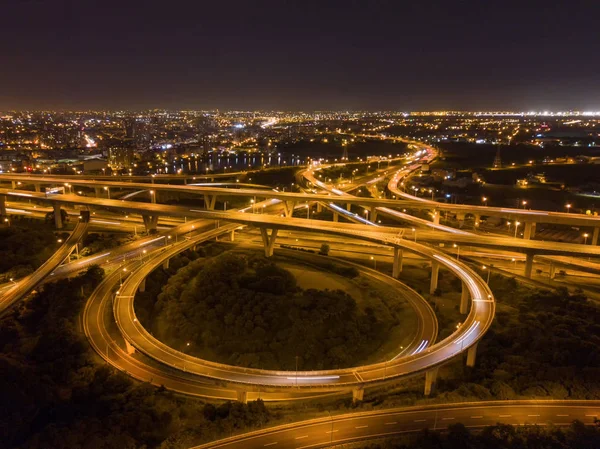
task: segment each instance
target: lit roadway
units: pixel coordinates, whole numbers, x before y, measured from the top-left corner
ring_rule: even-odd
[[[594,419],[600,415],[600,401],[496,401],[490,402],[462,403],[382,410],[341,415],[298,422],[248,433],[194,447],[190,449],[262,449],[266,448],[283,449],[320,448],[369,439],[391,437],[409,433],[416,433],[426,428],[438,430],[442,430],[455,423],[463,423],[466,427],[475,429],[495,425],[500,422],[515,425],[533,424],[566,426],[576,419],[588,425],[593,425]]]
[[[88,229],[88,225],[87,221],[80,221],[65,242],[54,252],[52,256],[39,267],[36,271],[16,282],[0,296],[0,315],[4,314],[14,304],[32,291],[48,277],[71,253],[83,237]]]

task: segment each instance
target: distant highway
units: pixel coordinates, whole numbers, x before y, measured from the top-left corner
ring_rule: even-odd
[[[502,423],[516,425],[528,424],[566,426],[577,420],[589,425],[593,424],[595,419],[600,416],[600,401],[503,401],[483,402],[448,404],[361,412],[297,422],[239,435],[196,446],[190,449],[260,449],[268,448],[283,449],[320,448],[344,444],[362,440],[398,436],[403,434],[419,432],[423,429],[443,430],[452,424],[461,423],[473,430]]]

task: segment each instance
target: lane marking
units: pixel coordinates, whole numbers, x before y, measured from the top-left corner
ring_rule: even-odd
[[[270,446],[278,444],[277,442],[274,442],[270,443],[264,444],[264,447]]]
[[[338,432],[338,430],[334,430],[332,431],[326,431],[326,434],[329,434],[333,433]]]
[[[446,417],[442,418],[442,420],[453,420],[456,418],[452,417]]]
[[[538,417],[541,415],[528,415],[528,417]]]
[[[353,373],[356,378],[359,382],[364,382],[364,380],[360,375],[358,372],[354,371]]]
[[[303,435],[305,436],[300,436],[295,438],[296,440],[306,438],[308,438],[308,435]]]
[[[511,417],[511,415],[499,415],[500,418]]]
[[[483,416],[471,416],[471,419],[479,419],[483,418]]]
[[[595,414],[591,414],[593,415],[584,415],[587,417],[594,417],[598,416]]]
[[[387,422],[389,423],[385,423],[385,425],[394,425],[398,423],[396,422]]]
[[[555,416],[560,417],[567,417],[570,415],[566,414],[558,414]]]
[[[366,428],[369,426],[367,425],[363,425],[362,426],[358,426],[354,427],[357,429]]]
[[[422,419],[418,420],[414,420],[414,422],[424,422],[427,420],[425,419]]]

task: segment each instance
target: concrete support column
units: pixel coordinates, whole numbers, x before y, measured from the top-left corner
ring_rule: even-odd
[[[242,403],[245,404],[248,402],[247,396],[247,392],[245,391],[237,391],[236,393],[237,397],[237,401]]]
[[[0,216],[5,216],[7,215],[6,206],[6,195],[0,195]]]
[[[265,251],[265,257],[271,257],[273,254],[273,250],[278,231],[278,229],[272,229],[270,237],[266,228],[261,227],[260,229],[263,242]]]
[[[467,287],[466,283],[462,282],[461,300],[460,305],[460,313],[462,314],[466,314],[468,309],[469,293],[468,287]]]
[[[347,203],[346,206],[347,211],[351,211],[352,204],[351,203]]]
[[[339,213],[337,212],[333,212],[333,222],[338,222],[339,220]]]
[[[41,193],[41,187],[39,183],[38,184],[34,184],[34,188],[35,192],[39,193],[40,191]]]
[[[532,271],[533,265],[533,261],[534,255],[531,253],[527,253],[526,258],[525,268],[524,272],[524,276],[528,278],[531,278]]]
[[[359,387],[352,390],[353,402],[354,403],[356,403],[362,401],[364,397],[364,389],[365,388]]]
[[[535,233],[536,225],[536,223],[532,222],[525,222],[524,233],[523,239],[528,240],[534,237]]]
[[[374,206],[370,208],[370,218],[371,222],[375,222],[377,221],[378,213],[377,209]]]
[[[233,242],[235,241],[235,230],[232,230],[230,234],[230,241]]]
[[[394,246],[393,272],[392,274],[394,278],[398,278],[401,271],[402,271],[403,265],[403,253],[402,249],[399,248]]]
[[[439,270],[439,263],[435,261],[432,261],[432,266],[431,264],[432,271],[431,275],[430,288],[430,294],[433,294],[435,290],[436,290],[438,286]]]
[[[62,229],[63,227],[61,212],[60,206],[57,202],[53,204],[55,225],[56,229]]]
[[[135,353],[135,348],[126,340],[125,339],[126,347],[126,351],[128,355],[131,355]]]
[[[598,245],[598,242],[600,234],[600,227],[594,227],[591,241],[591,245]]]
[[[322,203],[318,202],[317,203],[316,212],[318,213],[322,212]]]
[[[139,287],[139,292],[145,292],[146,286],[146,278],[144,278],[140,284]]]
[[[433,219],[433,223],[437,225],[439,225],[440,221],[440,212],[438,211],[434,211]]]
[[[169,269],[170,265],[170,259],[168,259],[163,263],[162,268],[165,270]]]
[[[284,213],[285,217],[291,217],[293,214],[295,206],[296,203],[293,201],[287,201],[283,202],[284,209]]]
[[[481,219],[480,215],[478,214],[476,214],[475,217],[475,223],[474,221],[475,227],[479,227]]]
[[[555,274],[556,268],[554,264],[552,262],[550,265],[549,273],[549,277],[550,279],[554,279],[555,278]]]
[[[17,183],[16,185],[16,181],[11,181],[12,185],[12,189],[16,189]]]
[[[467,356],[466,365],[469,367],[474,367],[476,360],[476,354],[478,343],[478,342],[472,346],[468,348],[467,352]]]
[[[146,230],[147,233],[150,234],[156,233],[157,230],[158,216],[143,215],[142,217]]]
[[[439,369],[438,367],[435,367],[430,370],[426,371],[425,382],[424,394],[425,396],[429,396],[435,389],[435,384],[437,380],[437,377]]]
[[[217,195],[212,195],[204,194],[204,196],[205,206],[207,210],[214,210],[215,205],[217,197]]]
[[[149,191],[149,192],[151,203],[155,203],[154,204],[157,202],[158,191],[152,190]]]
[[[94,187],[95,194],[96,198],[100,198],[101,196],[101,188],[99,187]]]

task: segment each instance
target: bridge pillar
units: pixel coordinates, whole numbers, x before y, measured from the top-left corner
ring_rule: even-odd
[[[204,198],[205,206],[207,210],[214,210],[215,205],[217,197],[217,195],[212,195],[204,194]]]
[[[435,386],[439,369],[439,367],[434,367],[426,372],[425,379],[424,396],[428,396],[435,390]]]
[[[393,272],[392,274],[394,278],[398,278],[399,275],[402,270],[403,266],[403,253],[402,249],[399,248],[394,246]]]
[[[233,242],[235,241],[235,230],[232,230],[230,234],[230,241]]]
[[[430,285],[430,294],[434,293],[438,286],[439,270],[439,263],[435,261],[432,261],[431,267],[432,269]]]
[[[39,183],[35,183],[37,184],[34,184],[34,188],[35,192],[39,193],[40,191],[41,193],[41,187]]]
[[[552,262],[550,265],[549,273],[549,277],[550,279],[554,279],[555,277],[556,268],[554,264]]]
[[[12,189],[16,189],[17,183],[16,185],[16,181],[11,181],[12,185]]]
[[[158,216],[142,215],[144,216],[142,216],[145,227],[148,234],[153,234],[157,232],[157,230]]]
[[[339,213],[337,212],[333,212],[333,222],[338,222],[339,218]]]
[[[128,355],[131,355],[135,353],[135,348],[126,340],[125,339],[126,347],[126,351]]]
[[[359,387],[352,390],[353,403],[356,403],[362,401],[364,397],[364,389],[363,387]]]
[[[96,198],[100,198],[101,196],[101,188],[99,187],[94,187],[95,194]]]
[[[433,223],[437,225],[439,225],[440,221],[440,212],[436,210],[437,211],[434,211],[433,219]]]
[[[267,228],[261,227],[260,229],[265,251],[265,257],[271,257],[273,254],[273,250],[278,231],[278,229],[272,229],[270,237]]]
[[[162,267],[164,270],[168,270],[170,266],[170,259],[168,259],[164,262],[163,263]]]
[[[291,217],[293,214],[295,206],[296,203],[293,201],[284,201],[283,203],[284,213],[285,217]]]
[[[375,222],[374,223],[377,221],[378,213],[378,212],[375,206],[372,206],[370,209],[370,216],[371,222]]]
[[[480,226],[481,216],[479,214],[475,214],[475,219],[474,223],[475,227],[479,227]]]
[[[462,282],[461,300],[460,303],[460,313],[462,314],[466,314],[468,309],[469,291],[465,282]]]
[[[247,392],[245,391],[237,391],[236,393],[237,397],[237,401],[242,403],[245,404],[248,402],[247,396]]]
[[[316,212],[318,213],[322,212],[322,203],[318,202],[317,203]]]
[[[591,245],[598,245],[598,242],[600,234],[600,227],[594,227],[591,241]]]
[[[477,341],[475,344],[468,348],[467,352],[467,356],[466,365],[469,367],[474,367],[476,360],[476,354],[478,343]]]
[[[145,292],[146,286],[146,278],[144,278],[140,284],[139,287],[139,292]]]
[[[536,228],[536,223],[534,222],[525,222],[524,233],[524,234],[523,238],[527,240],[528,240],[534,237]]]
[[[346,206],[347,211],[351,211],[352,204],[351,203],[347,203]]]
[[[0,195],[0,216],[5,216],[7,215],[6,206],[6,195]]]
[[[62,229],[63,227],[60,205],[61,204],[55,203],[53,204],[55,225],[56,229]]]
[[[527,253],[526,258],[525,268],[524,272],[524,276],[528,278],[531,278],[533,266],[533,262],[534,254],[532,253]]]

